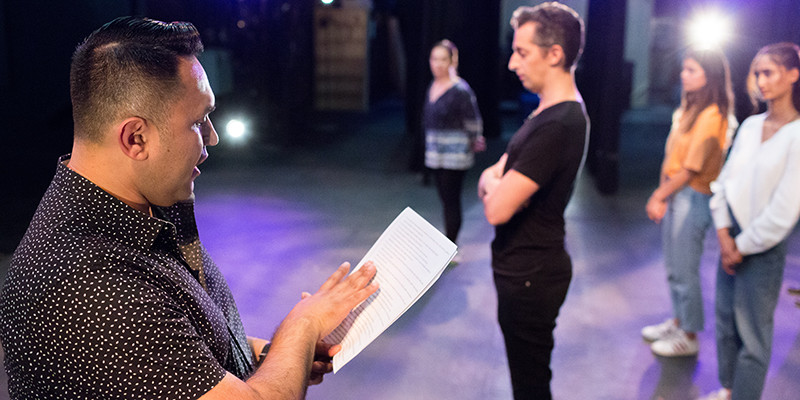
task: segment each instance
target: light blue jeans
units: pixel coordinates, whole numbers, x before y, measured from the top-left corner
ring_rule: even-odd
[[[674,316],[679,319],[681,328],[688,332],[698,332],[704,330],[704,313],[699,270],[704,247],[706,232],[712,222],[709,206],[710,195],[699,193],[688,186],[673,195],[662,222],[662,233],[663,249]]]
[[[735,268],[736,274],[732,276],[727,274],[720,266],[717,273],[715,309],[716,315],[716,335],[719,379],[722,386],[732,390],[732,399],[760,399],[770,361],[773,338],[774,314],[780,293],[787,250],[787,244],[785,240],[774,247],[762,253],[745,256],[742,263]],[[733,237],[740,232],[735,223],[730,232]]]

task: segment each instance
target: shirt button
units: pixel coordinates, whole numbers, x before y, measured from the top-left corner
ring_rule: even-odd
[[[531,286],[531,282],[530,281],[526,281],[525,284],[526,287],[530,287]]]

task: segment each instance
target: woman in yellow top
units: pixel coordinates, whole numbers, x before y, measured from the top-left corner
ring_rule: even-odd
[[[672,126],[666,145],[659,186],[653,193],[647,203],[646,210],[650,219],[662,225],[663,247],[674,316],[659,324],[645,327],[642,331],[643,338],[653,342],[651,348],[655,354],[663,356],[684,356],[698,354],[699,348],[696,333],[704,329],[704,316],[699,271],[705,235],[712,221],[709,206],[711,194],[710,184],[720,172],[723,162],[723,150],[727,143],[729,114],[732,109],[733,98],[728,61],[719,49],[689,50],[685,56],[681,73],[682,91],[681,107],[674,113]]]

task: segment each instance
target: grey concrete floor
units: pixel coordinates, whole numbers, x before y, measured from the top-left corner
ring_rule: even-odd
[[[365,120],[356,133],[312,149],[290,151],[267,146],[246,149],[222,148],[209,151],[227,161],[210,162],[196,182],[197,218],[202,240],[229,281],[249,335],[268,337],[304,291],[314,291],[342,261],[358,262],[386,226],[407,205],[437,226],[442,227],[439,203],[433,186],[423,186],[419,175],[405,173],[398,157],[403,140],[397,115],[389,114]],[[666,133],[632,117],[623,133],[623,188],[614,196],[599,195],[589,174],[583,173],[567,211],[567,244],[574,264],[574,277],[555,332],[553,393],[556,399],[690,399],[718,388],[713,323],[713,289],[718,247],[709,231],[702,270],[707,330],[700,335],[701,351],[698,357],[666,359],[654,356],[638,334],[641,327],[670,317],[669,298],[661,254],[659,227],[647,220],[643,206],[656,180],[659,153]],[[510,386],[502,339],[496,320],[496,300],[491,277],[489,245],[494,229],[485,221],[474,190],[480,168],[495,160],[504,149],[504,139],[494,139],[467,178],[463,195],[465,220],[458,243],[463,262],[447,270],[429,292],[399,320],[336,375],[326,376],[324,384],[309,388],[308,399],[511,399]],[[800,238],[794,234],[791,241],[784,286],[776,313],[775,344],[763,399],[795,399],[800,391],[800,313],[785,288],[800,283]],[[0,397],[8,395],[3,385]]]

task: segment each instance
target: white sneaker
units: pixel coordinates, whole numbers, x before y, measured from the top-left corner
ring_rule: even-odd
[[[652,352],[660,356],[667,357],[691,356],[699,354],[699,342],[696,338],[694,339],[689,338],[683,330],[677,328],[677,331],[667,337],[656,341],[652,343],[651,348]]]
[[[713,392],[697,400],[731,400],[731,392],[726,389],[722,388]]]
[[[673,334],[679,329],[675,323],[674,318],[670,318],[660,324],[647,326],[642,329],[641,333],[644,339],[651,342],[666,338]]]

